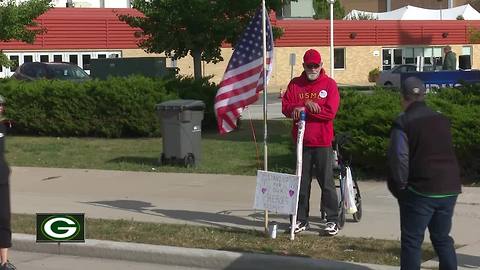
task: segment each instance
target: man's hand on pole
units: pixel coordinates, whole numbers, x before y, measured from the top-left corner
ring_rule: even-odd
[[[292,118],[295,120],[298,120],[300,117],[300,113],[303,111],[305,111],[305,107],[297,107],[293,110],[292,114]]]
[[[305,106],[309,112],[313,114],[317,114],[320,113],[321,109],[321,107],[315,102],[311,100],[307,100],[305,103]]]

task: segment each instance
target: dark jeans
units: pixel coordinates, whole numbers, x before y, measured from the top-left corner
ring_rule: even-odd
[[[401,270],[413,270],[420,269],[421,261],[421,246],[424,239],[424,232],[428,226],[431,241],[439,259],[439,270],[448,270],[457,269],[457,259],[453,240],[449,235],[452,225],[452,218],[457,196],[442,198],[430,198],[419,195],[409,190],[405,190],[400,196],[399,200],[401,228]]]
[[[309,204],[312,178],[312,174],[314,174],[322,190],[321,199],[323,208],[327,215],[327,220],[330,222],[337,222],[338,218],[338,201],[335,183],[333,177],[333,170],[332,165],[333,153],[331,147],[303,147],[302,164],[302,174],[299,197],[297,219],[301,221],[308,221],[309,215]]]
[[[10,215],[11,217],[10,208],[10,196],[9,183],[8,179],[9,177],[10,171],[7,165],[0,158],[0,248],[7,248],[11,247],[11,232]]]

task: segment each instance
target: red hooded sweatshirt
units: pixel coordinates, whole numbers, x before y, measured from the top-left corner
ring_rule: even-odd
[[[298,107],[304,107],[306,112],[306,123],[304,137],[304,146],[315,147],[331,147],[334,134],[333,127],[333,120],[335,117],[339,106],[340,98],[336,82],[331,78],[326,75],[323,68],[318,78],[312,82],[308,80],[304,71],[300,76],[293,79],[289,84],[287,90],[283,96],[282,101],[282,112],[286,117],[291,118],[294,109]],[[314,114],[305,107],[305,102],[309,99],[317,103],[321,109],[318,114]],[[295,120],[292,127],[292,136],[296,144],[297,139],[297,125]]]

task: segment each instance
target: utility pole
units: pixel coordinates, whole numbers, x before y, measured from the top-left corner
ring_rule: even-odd
[[[335,0],[327,0],[327,1],[330,5],[330,77],[333,78],[334,78],[334,48],[333,23],[334,17],[333,6],[335,2]]]
[[[438,0],[436,1],[440,3],[440,20],[442,20],[442,14],[443,4],[443,0]]]

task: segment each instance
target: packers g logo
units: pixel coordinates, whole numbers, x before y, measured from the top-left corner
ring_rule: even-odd
[[[84,242],[84,218],[83,214],[79,215],[75,214],[43,214],[45,215],[37,214],[37,242],[57,242],[72,241],[77,242],[79,241]]]

